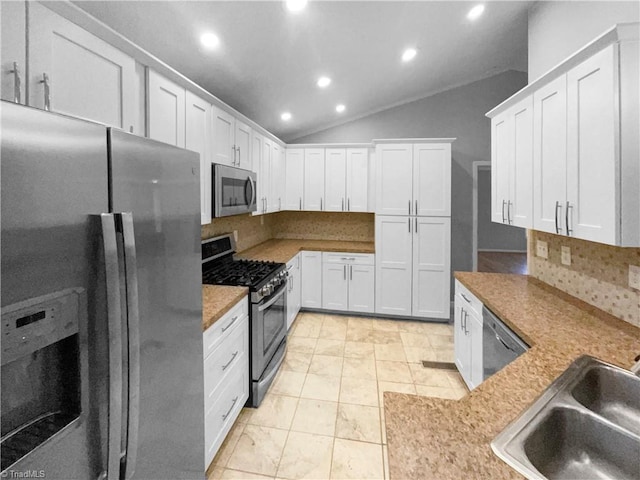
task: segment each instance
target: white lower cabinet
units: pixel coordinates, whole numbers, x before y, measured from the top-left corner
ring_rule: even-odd
[[[288,330],[291,326],[301,308],[301,253],[299,253],[287,263],[288,279],[287,301],[286,303],[287,313],[287,328]]]
[[[375,280],[374,255],[370,254],[333,253],[324,252],[323,256],[322,285],[322,308],[330,310],[370,313],[374,311],[374,296],[375,292],[374,285]]]
[[[483,381],[483,355],[482,346],[483,336],[482,303],[460,283],[456,281],[454,325],[454,343],[455,363],[463,379],[469,388],[473,389]]]
[[[249,339],[248,298],[244,297],[240,302],[203,333],[204,367],[205,469],[209,466],[248,398],[249,392]]]
[[[299,254],[301,257],[301,270],[302,274],[301,289],[301,306],[305,308],[322,308],[322,253],[317,251],[303,251]]]

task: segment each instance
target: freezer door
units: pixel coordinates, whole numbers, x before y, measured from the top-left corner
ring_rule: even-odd
[[[134,479],[204,479],[204,407],[202,341],[202,307],[200,225],[199,159],[197,154],[115,130],[110,130],[111,203],[113,212],[132,212],[137,269],[139,360],[139,382],[129,382],[128,423],[138,423],[137,440],[133,431],[123,432],[124,464]]]
[[[100,126],[6,102],[1,102],[1,229],[2,377],[1,396],[3,477],[18,478],[31,471],[52,479],[97,479],[106,469],[108,388],[108,349],[103,237],[98,214],[108,211],[106,128]]]

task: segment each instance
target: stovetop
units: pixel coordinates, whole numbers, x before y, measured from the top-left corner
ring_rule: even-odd
[[[243,286],[249,287],[254,290],[258,289],[264,281],[270,279],[277,272],[283,269],[284,264],[273,262],[245,260],[239,260],[227,259],[211,265],[203,264],[203,284],[209,284]]]

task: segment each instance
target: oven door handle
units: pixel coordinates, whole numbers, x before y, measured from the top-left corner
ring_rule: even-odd
[[[267,303],[258,307],[258,311],[261,312],[265,310],[275,303],[281,296],[283,296],[286,290],[286,284],[283,284],[278,293],[273,296]]]

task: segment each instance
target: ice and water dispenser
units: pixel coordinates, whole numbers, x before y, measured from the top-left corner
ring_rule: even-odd
[[[68,289],[2,308],[1,375],[1,470],[3,471],[21,458],[62,432],[80,416],[81,406],[81,372],[79,326],[79,314],[84,293],[83,289]]]

